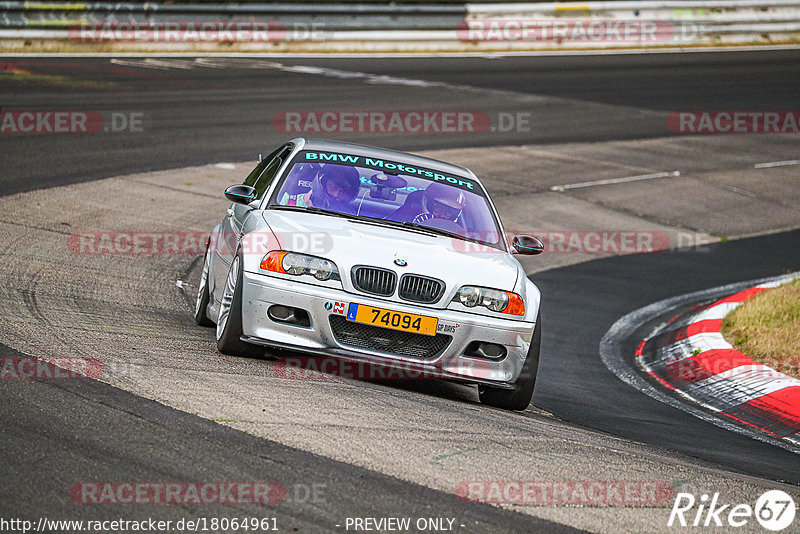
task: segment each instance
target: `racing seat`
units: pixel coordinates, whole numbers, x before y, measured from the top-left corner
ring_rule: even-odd
[[[291,195],[296,195],[303,194],[307,192],[311,189],[311,185],[310,181],[304,180],[302,178],[295,180],[293,179],[290,184],[287,182],[284,192],[287,192]]]
[[[288,195],[288,198],[295,199],[311,190],[311,182],[313,181],[317,166],[312,166],[311,169],[297,171],[296,169],[288,176],[282,190],[280,197],[278,200],[280,202],[284,195]]]

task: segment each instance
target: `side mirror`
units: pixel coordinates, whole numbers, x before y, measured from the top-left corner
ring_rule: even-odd
[[[224,193],[227,199],[233,202],[248,205],[257,198],[257,193],[255,188],[245,185],[232,185],[226,189]]]
[[[541,241],[535,237],[527,235],[521,235],[513,237],[512,245],[517,253],[525,255],[536,255],[543,252],[544,247]]]

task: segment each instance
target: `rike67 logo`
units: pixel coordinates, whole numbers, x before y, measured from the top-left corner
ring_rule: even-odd
[[[676,496],[669,518],[667,526],[694,527],[729,527],[737,528],[746,526],[754,519],[765,529],[772,531],[781,531],[792,525],[796,512],[796,504],[790,495],[780,490],[770,490],[761,495],[753,507],[749,504],[721,504],[719,493],[715,493],[711,496],[704,494],[697,498],[691,493],[680,492]]]

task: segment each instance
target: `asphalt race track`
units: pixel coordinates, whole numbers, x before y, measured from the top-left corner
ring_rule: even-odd
[[[176,521],[184,517],[275,517],[281,530],[306,532],[331,529],[349,516],[366,517],[377,513],[392,516],[420,515],[428,512],[439,517],[458,518],[460,528],[471,532],[515,532],[519,527],[569,533],[574,529],[485,505],[465,504],[455,496],[283,446],[169,408],[96,381],[74,381],[65,385],[32,380],[18,388],[2,388],[3,426],[17,430],[4,436],[5,480],[10,482],[3,492],[4,516],[38,517],[45,511],[50,518],[91,519],[144,519],[153,515],[114,506],[90,505],[78,510],[64,502],[64,481],[94,479],[103,472],[109,480],[206,480],[210,479],[280,481],[287,489],[287,501],[271,506],[239,504],[184,506],[177,509],[158,510],[159,519]],[[3,346],[4,354],[14,354]]]
[[[594,348],[611,325],[607,320],[668,297],[741,280],[754,279],[796,270],[800,264],[800,251],[786,244],[800,240],[800,231],[713,245],[702,251],[615,257],[544,272],[534,276],[536,282],[551,299],[542,311],[559,319],[558,330],[550,332],[546,345],[561,357],[559,361],[547,360],[551,378],[537,385],[535,404],[572,422],[705,458],[755,475],[800,484],[800,465],[795,454],[719,429],[714,430],[692,417],[676,416],[669,407],[646,397],[627,395],[624,384],[613,377],[599,360],[586,357],[586,339]],[[626,341],[627,353],[632,356],[638,343],[654,325],[642,325],[636,336]],[[575,292],[580,295],[583,305],[575,305]],[[567,276],[571,284],[563,284],[563,276]],[[729,265],[737,265],[735,272],[728,270]],[[574,392],[565,396],[565,389]]]
[[[0,57],[1,110],[73,110],[141,114],[141,130],[87,134],[0,134],[0,262],[0,357],[87,356],[103,359],[107,372],[98,380],[2,380],[0,388],[3,445],[0,498],[1,517],[77,519],[222,517],[241,516],[276,517],[280,531],[344,531],[347,517],[455,518],[456,532],[665,531],[671,501],[652,506],[495,506],[461,501],[455,487],[469,480],[660,480],[688,492],[719,492],[730,502],[752,502],[768,488],[800,496],[800,463],[796,454],[695,418],[632,389],[607,370],[598,355],[599,342],[617,318],[656,301],[715,286],[800,270],[800,166],[756,167],[757,163],[798,160],[799,134],[683,136],[667,128],[668,114],[683,110],[794,110],[800,85],[800,50],[554,57],[397,58],[58,58]],[[275,114],[295,110],[466,110],[487,114],[494,128],[481,133],[315,133],[309,134],[424,153],[469,166],[486,182],[507,227],[652,230],[694,238],[693,247],[650,254],[545,254],[524,262],[543,295],[543,355],[532,406],[518,414],[480,406],[474,389],[454,384],[280,379],[270,358],[234,359],[215,353],[212,331],[194,326],[190,311],[199,274],[198,255],[110,256],[76,254],[65,245],[72,233],[82,231],[205,231],[225,212],[221,189],[244,178],[255,156],[298,134],[282,131]],[[81,481],[204,481],[278,481],[290,492],[285,503],[268,508],[254,505],[85,505],[70,499],[69,488]],[[680,176],[556,193],[551,186],[675,170]],[[498,117],[529,113],[530,123],[503,131]],[[654,324],[646,324],[622,344],[630,352]],[[325,488],[319,499],[297,497],[315,484]]]
[[[123,58],[114,63],[98,58],[0,58],[0,107],[7,109],[54,109],[144,112],[145,130],[134,135],[105,135],[99,144],[94,136],[50,136],[43,144],[38,137],[10,136],[2,141],[3,192],[14,192],[134,172],[224,161],[243,161],[293,135],[276,132],[271,120],[277,112],[294,110],[415,109],[484,111],[489,114],[529,112],[533,121],[530,131],[488,132],[476,135],[430,134],[422,142],[414,135],[335,134],[336,139],[385,145],[405,150],[636,139],[670,136],[665,120],[669,112],[699,109],[790,110],[795,104],[800,75],[797,50],[792,51],[584,57],[386,59],[274,59],[260,60],[215,58],[198,61],[170,57],[142,68],[143,59]],[[321,73],[275,68],[271,64],[329,69]],[[372,80],[342,76],[339,72],[373,74]],[[429,86],[408,85],[409,80],[428,81]],[[12,67],[30,74],[11,74]]]

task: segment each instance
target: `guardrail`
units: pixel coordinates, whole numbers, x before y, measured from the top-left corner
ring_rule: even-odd
[[[800,43],[800,0],[736,0],[728,2],[713,0],[647,0],[568,3],[368,4],[179,4],[82,2],[70,3],[0,1],[0,49],[11,50],[50,48],[121,50],[153,49],[164,50],[337,51],[465,51],[698,46],[755,43]]]

